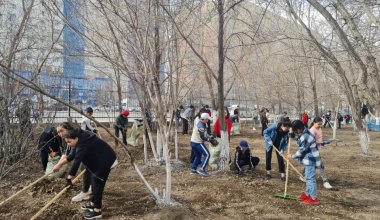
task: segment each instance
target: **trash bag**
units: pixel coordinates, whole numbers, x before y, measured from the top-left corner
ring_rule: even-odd
[[[232,132],[231,130],[232,135],[239,135],[240,134],[240,130],[239,129],[240,123],[236,122],[238,123],[233,123],[232,126]]]
[[[45,174],[48,174],[59,161],[61,157],[58,155],[54,157],[49,157],[46,170],[45,169]],[[52,177],[58,178],[62,177],[66,170],[67,170],[68,164],[64,164],[58,172],[52,173],[47,176]]]
[[[131,129],[130,137],[127,138],[127,144],[135,147],[138,146],[138,139],[140,136],[141,131],[141,127],[137,126],[139,125],[139,122],[136,120],[135,120]]]
[[[208,165],[210,166],[212,170],[217,170],[218,168],[219,161],[220,157],[221,147],[221,140],[218,138],[216,138],[219,144],[215,146],[214,146],[211,144],[209,144],[208,148],[210,153],[210,157]]]

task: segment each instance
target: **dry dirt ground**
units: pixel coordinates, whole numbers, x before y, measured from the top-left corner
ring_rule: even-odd
[[[322,149],[321,154],[325,163],[327,176],[335,190],[327,190],[323,188],[320,178],[318,182],[318,194],[321,202],[320,206],[312,206],[304,205],[297,201],[278,199],[274,195],[283,193],[284,184],[279,178],[277,162],[275,155],[272,161],[274,171],[272,180],[265,180],[265,152],[260,131],[253,131],[251,126],[247,126],[242,129],[242,134],[231,138],[231,149],[234,149],[242,138],[248,139],[254,154],[260,156],[261,162],[255,171],[243,177],[239,177],[233,172],[221,173],[211,172],[211,177],[202,177],[198,175],[190,175],[190,166],[188,162],[190,151],[189,143],[190,135],[180,136],[180,159],[183,163],[176,163],[172,175],[172,198],[181,205],[169,207],[156,205],[152,197],[129,163],[120,149],[117,150],[120,164],[111,174],[107,183],[104,195],[103,219],[248,219],[380,219],[380,133],[370,132],[373,157],[362,157],[357,137],[350,126],[346,126],[337,133],[339,140]],[[65,183],[64,179],[45,180],[0,208],[0,219],[28,219],[32,216],[62,189]],[[27,161],[25,166],[10,174],[0,182],[0,197],[1,201],[35,180],[42,175],[36,157]],[[82,212],[79,204],[70,202],[71,197],[80,191],[80,183],[54,203],[39,219],[82,219]],[[165,187],[165,172],[164,167],[142,165],[142,147],[130,148],[148,182],[154,187],[161,189]],[[294,172],[290,170],[288,194],[296,197],[304,190],[305,186]],[[325,138],[331,139],[332,135],[331,129],[325,128],[324,132]],[[302,168],[294,159],[292,162],[301,172]],[[103,132],[103,137],[111,143],[111,139]],[[293,144],[292,151],[296,150]]]

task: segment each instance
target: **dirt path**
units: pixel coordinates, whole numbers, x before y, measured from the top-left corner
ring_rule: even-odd
[[[254,172],[242,178],[233,173],[214,173],[207,178],[196,175],[190,175],[188,161],[190,150],[188,143],[190,136],[180,136],[180,158],[183,164],[176,164],[173,174],[172,193],[173,199],[182,205],[177,207],[161,207],[157,206],[145,187],[121,153],[119,157],[121,164],[112,172],[106,187],[104,199],[104,219],[111,219],[361,219],[380,219],[380,133],[371,133],[373,157],[369,158],[361,156],[358,139],[352,131],[352,127],[344,127],[337,135],[340,140],[320,150],[325,163],[327,175],[336,191],[323,189],[319,178],[318,183],[318,192],[321,202],[320,206],[307,206],[295,201],[277,199],[274,195],[283,193],[284,183],[280,181],[276,159],[273,157],[273,179],[268,181],[264,179],[265,171],[265,155],[262,138],[259,131],[253,131],[247,128],[243,130],[242,135],[231,138],[231,150],[236,146],[241,138],[247,138],[254,153],[260,157],[260,164]],[[63,188],[64,179],[57,180],[46,180],[21,196],[0,208],[0,219],[28,219],[42,207],[56,193]],[[41,176],[37,162],[9,176],[0,184],[0,201],[26,185]],[[71,197],[80,190],[78,185],[62,198],[43,215],[40,219],[82,219],[82,212],[77,204],[70,202]],[[143,173],[151,185],[160,189],[165,187],[165,172],[164,167],[142,166],[142,148],[133,148],[132,152],[137,157]],[[304,185],[294,172],[290,171],[289,194],[296,197],[304,190]],[[325,138],[329,138],[333,135],[328,129],[324,129]],[[292,161],[301,172],[302,168],[296,161]]]

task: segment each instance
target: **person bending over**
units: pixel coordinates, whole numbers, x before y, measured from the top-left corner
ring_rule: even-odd
[[[86,131],[69,131],[65,136],[65,140],[72,149],[75,150],[75,154],[69,174],[67,177],[67,186],[72,186],[72,180],[76,174],[81,163],[83,163],[91,174],[91,181],[93,197],[90,203],[81,206],[82,210],[87,210],[84,217],[87,219],[101,218],[102,214],[102,198],[105,185],[112,167],[116,165],[117,163],[116,155],[112,148],[104,141],[97,137],[94,133]],[[66,157],[66,159],[61,161],[56,165],[54,166],[53,171],[59,171],[62,165],[70,161],[70,157]]]

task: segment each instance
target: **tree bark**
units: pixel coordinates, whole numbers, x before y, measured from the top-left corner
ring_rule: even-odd
[[[341,64],[332,52],[322,45],[316,38],[311,31],[299,17],[294,10],[289,0],[286,0],[287,5],[291,13],[294,17],[306,31],[311,41],[317,48],[321,54],[325,59],[334,69],[341,79],[345,90],[345,94],[349,103],[352,108],[352,116],[355,122],[356,128],[360,131],[365,131],[362,121],[362,117],[360,113],[360,109],[358,109],[358,106],[361,106],[359,95],[356,89],[354,89],[357,85],[351,85]],[[370,149],[369,145],[365,142],[361,142],[362,149],[368,149],[368,150],[362,152],[365,154],[369,153]],[[308,0],[314,2],[312,3],[318,4],[314,1]]]

